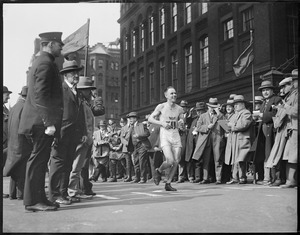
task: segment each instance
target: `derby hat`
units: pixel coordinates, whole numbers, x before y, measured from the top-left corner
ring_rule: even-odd
[[[91,78],[82,76],[79,77],[79,82],[77,84],[77,89],[97,89],[95,88],[97,87],[93,86],[93,82]]]
[[[245,100],[243,95],[236,95],[233,100],[233,102],[234,104],[240,102],[247,103],[247,101]]]
[[[263,103],[264,98],[261,96],[255,96],[254,98],[254,102],[257,103]],[[253,103],[253,101],[250,101],[250,103]]]
[[[3,86],[3,94],[6,93],[10,93],[8,94],[12,93],[11,90],[10,92],[6,86]]]
[[[74,71],[79,71],[83,69],[83,67],[79,67],[76,61],[74,60],[70,61],[66,60],[63,64],[63,69],[59,71],[61,72],[59,73],[64,73]]]
[[[206,106],[204,102],[197,102],[195,106],[195,109],[198,110],[205,110],[206,108]]]
[[[181,100],[180,104],[178,104],[182,107],[187,107],[188,106],[188,102],[185,100]]]
[[[28,91],[28,87],[27,86],[23,86],[21,92],[19,93],[18,94],[22,96],[27,96]]]
[[[220,103],[219,105],[218,100],[217,98],[210,98],[208,103],[206,103],[206,105],[213,108],[217,108],[220,107]]]
[[[274,89],[275,88],[272,83],[272,82],[268,80],[264,80],[263,82],[262,80],[261,86],[257,89],[261,91],[261,90],[265,88],[269,88]]]
[[[280,87],[292,82],[293,78],[292,80],[292,77],[287,77],[283,79],[279,84]]]
[[[59,43],[63,45],[64,45],[64,44],[61,39],[62,33],[63,32],[47,32],[39,34],[40,39],[41,37],[41,42],[47,42],[54,41]]]
[[[100,120],[99,122],[99,126],[106,126],[106,121],[104,120]]]
[[[126,118],[127,116],[127,118],[134,117],[139,118],[139,117],[136,112],[129,112],[131,113],[127,114]]]

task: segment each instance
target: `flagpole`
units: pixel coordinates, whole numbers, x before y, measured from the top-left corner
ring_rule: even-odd
[[[90,19],[88,18],[87,24],[88,22],[87,36],[86,45],[85,60],[85,65],[84,74],[85,78],[87,76],[87,72],[88,58],[88,53],[89,37],[89,33]]]
[[[254,85],[254,68],[253,63],[254,65],[254,58],[251,64],[252,72],[252,92],[253,108],[253,112],[255,109],[255,93],[254,88],[255,90]],[[254,31],[250,30],[250,39],[252,42],[253,38],[253,32]]]

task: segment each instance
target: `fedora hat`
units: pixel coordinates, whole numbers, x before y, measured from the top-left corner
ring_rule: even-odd
[[[6,93],[7,93],[11,94],[12,92],[8,90],[9,89],[5,86],[3,86],[3,94]]]
[[[188,106],[188,102],[185,100],[181,100],[180,104],[178,104],[182,107],[187,107]]]
[[[62,33],[63,32],[47,32],[39,34],[40,39],[41,37],[41,42],[47,42],[54,41],[59,43],[63,45],[64,45],[64,44],[61,39]]]
[[[28,91],[28,87],[27,86],[23,86],[21,92],[19,93],[18,94],[22,96],[27,96]]]
[[[104,120],[100,120],[99,122],[99,126],[106,126],[106,121]]]
[[[269,88],[274,89],[275,88],[272,83],[272,82],[268,80],[264,80],[263,82],[262,80],[261,86],[257,89],[261,91],[261,90],[265,88]]]
[[[261,96],[255,96],[254,98],[254,102],[257,103],[263,103],[264,98]],[[251,103],[253,103],[253,101],[248,101]]]
[[[206,106],[204,102],[197,102],[195,106],[195,109],[198,110],[205,110],[206,108]]]
[[[292,82],[293,78],[292,80],[292,77],[287,77],[283,79],[279,84],[280,87]]]
[[[77,84],[77,89],[97,89],[95,88],[97,87],[93,86],[93,82],[91,78],[82,76],[79,77],[79,82]]]
[[[230,94],[229,99],[233,100],[234,98],[235,95],[236,97],[236,94]]]
[[[226,103],[224,104],[225,106],[228,105],[234,106],[233,99],[232,97],[232,99],[228,99]],[[235,94],[235,96],[236,96],[236,95]]]
[[[61,72],[59,73],[64,73],[72,71],[79,71],[83,69],[83,67],[79,67],[76,61],[74,60],[70,61],[66,60],[63,64],[63,69],[59,71]]]
[[[236,95],[233,100],[234,105],[235,103],[240,102],[247,103],[247,101],[245,100],[243,95]]]
[[[134,117],[139,118],[139,117],[136,112],[129,112],[131,113],[127,114],[126,118],[127,116],[127,118]]]
[[[220,103],[219,105],[218,100],[217,98],[210,98],[208,103],[206,103],[206,105],[213,108],[217,108],[220,107]]]

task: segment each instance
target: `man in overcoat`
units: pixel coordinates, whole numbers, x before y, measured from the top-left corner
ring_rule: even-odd
[[[248,153],[250,149],[251,145],[251,138],[250,140],[251,132],[251,126],[253,122],[252,116],[250,111],[246,109],[245,104],[246,102],[243,95],[236,95],[233,100],[235,112],[234,118],[227,124],[231,133],[228,137],[225,155],[232,159],[233,164],[232,175],[232,180],[226,183],[229,184],[238,183],[243,184],[247,183],[246,169],[247,165],[246,164],[248,160]]]
[[[202,167],[202,163],[199,159],[198,161],[192,159],[192,156],[194,152],[199,134],[197,128],[197,122],[199,119],[200,115],[201,115],[206,112],[206,106],[204,102],[197,102],[195,106],[196,114],[198,114],[194,118],[191,124],[187,137],[186,145],[185,160],[187,163],[187,170],[188,178],[191,183],[199,183],[202,179],[203,170]]]
[[[218,120],[224,120],[224,115],[220,111],[220,105],[217,98],[210,98],[208,103],[205,104],[208,106],[208,111],[201,115],[197,123],[197,128],[199,135],[192,159],[198,160],[203,159],[203,179],[199,184],[206,184],[210,183],[209,176],[214,174],[210,172],[210,163],[214,161],[215,169],[216,184],[220,184],[221,180],[222,168],[224,160],[225,141],[224,130],[218,123]]]
[[[130,112],[127,116],[128,119],[129,117],[129,130],[126,137],[124,138],[129,138],[128,145],[128,150],[133,153],[132,154],[132,160],[134,168],[135,174],[135,179],[132,183],[146,183],[147,179],[146,165],[147,163],[148,154],[148,150],[151,149],[151,144],[148,138],[150,135],[150,133],[147,127],[147,126],[140,122],[137,121],[139,117],[136,112]]]
[[[68,197],[68,189],[70,173],[72,169],[73,161],[75,157],[75,152],[77,145],[81,142],[85,142],[87,138],[85,129],[85,121],[82,102],[78,97],[78,92],[76,86],[79,80],[79,72],[83,68],[78,66],[77,62],[74,60],[72,61],[65,61],[63,64],[63,68],[60,72],[64,78],[62,85],[63,97],[63,113],[62,124],[60,132],[60,138],[55,139],[51,155],[49,173],[49,196],[50,200],[62,204],[68,205],[73,202],[77,202],[80,200],[75,197]]]
[[[271,169],[266,167],[266,163],[269,157],[272,147],[274,143],[275,135],[273,122],[272,118],[276,115],[276,110],[272,108],[272,105],[276,105],[281,102],[282,99],[278,96],[274,94],[274,87],[271,81],[267,80],[262,81],[261,85],[258,89],[262,94],[264,98],[263,102],[260,108],[259,118],[261,121],[258,127],[258,131],[256,136],[257,140],[254,142],[257,142],[256,150],[253,159],[253,163],[258,173],[258,179],[257,184],[271,184],[272,182],[270,171]]]
[[[41,39],[41,53],[34,61],[28,75],[28,93],[21,116],[19,128],[19,134],[24,134],[32,141],[33,149],[27,162],[24,191],[24,204],[26,210],[35,211],[39,210],[46,211],[58,209],[56,205],[47,200],[45,192],[45,177],[47,166],[50,156],[51,147],[54,137],[59,137],[63,110],[63,102],[62,85],[61,80],[57,66],[54,61],[56,57],[60,57],[63,44],[61,40],[62,32],[47,32],[39,35]]]
[[[20,121],[20,117],[24,106],[25,100],[27,95],[28,87],[24,86],[19,94],[20,96],[16,104],[12,108],[9,115],[8,126],[8,141],[7,158],[5,166],[3,170],[3,176],[11,176],[9,190],[10,188],[10,199],[16,199],[23,200],[24,185],[25,181],[26,163],[31,153],[32,148],[32,144],[24,135],[18,134],[19,125]]]

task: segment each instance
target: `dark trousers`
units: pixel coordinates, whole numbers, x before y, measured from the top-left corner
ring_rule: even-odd
[[[163,155],[162,151],[156,151],[152,152],[148,152],[149,160],[151,171],[152,178],[155,174],[155,169],[158,168],[159,168],[163,161]]]
[[[198,179],[203,180],[203,164],[202,160],[193,160],[194,164],[195,172],[195,177],[196,181]]]
[[[50,157],[51,145],[53,141],[53,136],[49,136],[44,133],[45,129],[44,126],[38,127],[40,126],[36,126],[32,129],[32,133],[31,140],[32,138],[33,148],[31,154],[27,162],[26,169],[25,177],[24,194],[24,198],[23,202],[25,206],[29,205],[33,205],[37,203],[43,202],[47,200],[45,192],[45,176],[48,162]]]
[[[128,179],[131,179],[133,174],[133,164],[131,154],[126,152],[123,152],[124,157],[125,155],[126,167],[126,175]]]
[[[135,146],[134,151],[132,154],[132,158],[135,174],[137,180],[147,180],[147,176],[146,167],[148,155],[148,150],[141,144],[143,143],[139,143]]]
[[[126,166],[126,162],[125,158],[123,158],[118,160],[114,159],[110,159],[111,173],[111,177],[116,179],[117,177],[117,168],[119,163],[125,170]]]
[[[17,198],[15,197],[22,198],[23,198],[23,196],[25,180],[26,167],[27,161],[29,159],[25,159],[21,160],[17,166],[16,166],[11,174],[9,190],[10,192],[9,194],[11,198]]]
[[[50,161],[49,180],[49,197],[51,201],[55,200],[56,198],[61,196],[64,197],[68,196],[68,189],[70,173],[72,169],[72,166],[75,154],[76,148],[79,143],[76,133],[71,132],[71,133],[64,135],[58,143],[58,145],[53,147],[53,150]]]
[[[92,147],[90,147],[87,153],[87,154],[83,167],[81,171],[80,185],[80,189],[81,189],[83,193],[89,193],[92,189],[93,184],[89,181],[89,166],[91,159],[91,151]]]
[[[96,182],[101,174],[102,179],[105,180],[110,176],[109,169],[109,156],[105,156],[98,159],[94,159],[93,161],[94,165],[93,174],[91,178],[93,178]]]

